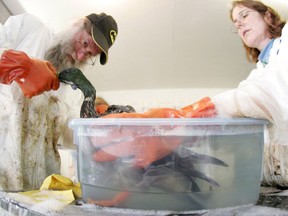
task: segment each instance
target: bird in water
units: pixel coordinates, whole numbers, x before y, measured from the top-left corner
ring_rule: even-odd
[[[175,195],[180,194],[192,203],[196,204],[200,208],[202,208],[203,203],[199,202],[198,198],[205,195],[198,192],[205,192],[205,181],[209,186],[211,191],[213,187],[220,187],[219,183],[199,170],[198,166],[202,167],[203,165],[210,166],[228,167],[228,164],[221,160],[212,156],[207,155],[194,152],[191,148],[187,147],[189,144],[182,143],[185,146],[180,146],[174,151],[165,157],[158,160],[143,168],[133,166],[133,158],[119,158],[116,160],[108,162],[95,162],[94,167],[97,171],[97,177],[94,178],[91,184],[95,184],[100,187],[107,188],[114,188],[119,191],[117,194],[109,199],[96,200],[89,197],[87,198],[87,202],[91,204],[95,204],[108,207],[115,206],[120,206],[129,199],[131,192],[143,192],[144,194],[152,188],[162,191],[165,193],[170,193]],[[209,192],[205,194],[209,197]]]
[[[185,146],[185,142],[169,154],[154,161],[145,167],[136,167],[125,158],[120,157],[116,160],[105,162],[95,162],[99,174],[96,178],[101,178],[103,183],[109,186],[114,182],[120,183],[124,191],[110,200],[97,200],[87,199],[88,203],[93,203],[105,206],[114,206],[119,204],[129,197],[128,190],[135,187],[141,190],[151,187],[157,187],[165,191],[172,192],[199,192],[201,189],[196,182],[196,179],[202,179],[212,186],[219,187],[220,185],[214,180],[198,170],[195,165],[198,164],[211,164],[224,167],[229,167],[224,161],[211,156],[197,153],[186,147]],[[59,79],[60,81],[69,85],[74,89],[78,88],[83,92],[84,98],[80,113],[80,118],[98,118],[113,113],[134,113],[135,111],[132,106],[110,105],[104,113],[100,114],[95,111],[95,107],[96,91],[94,87],[91,83],[78,68],[68,68],[59,73]],[[102,149],[98,147],[94,151],[96,152]]]

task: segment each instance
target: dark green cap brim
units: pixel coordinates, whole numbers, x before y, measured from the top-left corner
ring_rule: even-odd
[[[102,51],[102,53],[100,55],[100,63],[103,65],[107,62],[108,58],[108,52],[109,46],[107,41],[105,37],[102,33],[97,27],[96,25],[92,25],[92,30],[91,28],[92,36],[93,40],[96,44]]]

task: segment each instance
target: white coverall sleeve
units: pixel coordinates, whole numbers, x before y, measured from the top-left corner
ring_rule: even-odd
[[[24,20],[27,15],[25,14],[20,14],[22,15],[14,16],[10,16],[5,23],[4,25],[0,24],[0,47],[3,48],[3,47],[6,48],[12,49],[17,45],[15,45],[17,41],[18,36],[22,30],[21,27],[23,24]]]
[[[51,28],[45,24],[38,18],[30,14],[25,13],[20,15],[14,16],[10,16],[4,25],[0,24],[0,48],[5,48],[23,51],[32,57],[39,58],[43,59],[46,51],[47,47],[51,42],[54,34]]]
[[[282,110],[286,105],[288,97],[288,73],[282,70],[276,70],[274,71],[270,71],[263,75],[263,76],[241,82],[238,88],[220,94],[213,97],[213,101],[220,116],[241,117],[245,117],[262,118],[271,121],[275,120],[275,115],[280,115],[279,111],[283,114],[287,112],[284,110],[286,109]]]

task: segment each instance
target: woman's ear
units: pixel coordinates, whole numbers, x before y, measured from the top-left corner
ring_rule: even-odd
[[[272,23],[272,19],[271,15],[269,11],[266,11],[264,16],[264,20],[268,23],[271,24]]]

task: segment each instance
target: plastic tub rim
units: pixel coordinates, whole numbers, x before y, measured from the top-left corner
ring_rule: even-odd
[[[77,118],[69,120],[68,126],[73,129],[79,126],[107,125],[119,125],[123,126],[128,125],[148,125],[146,126],[158,124],[165,125],[256,125],[266,125],[270,122],[264,119],[248,118],[184,118],[128,118]]]

